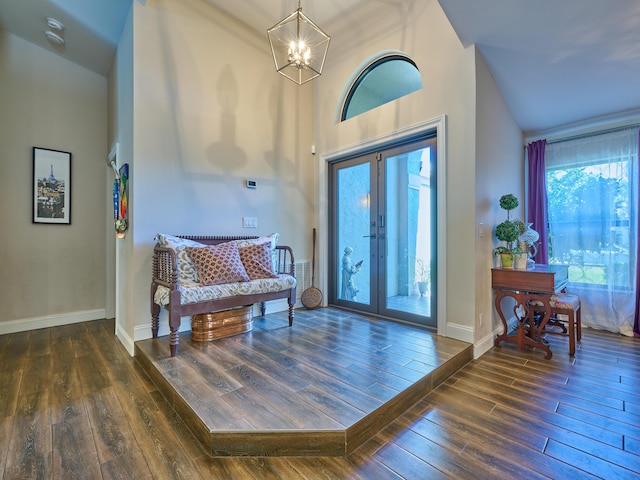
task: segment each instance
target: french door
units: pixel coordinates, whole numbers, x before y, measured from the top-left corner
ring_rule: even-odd
[[[437,327],[436,308],[436,193],[436,138],[424,138],[336,161],[330,165],[330,202],[329,287],[328,298],[330,304],[433,328]]]

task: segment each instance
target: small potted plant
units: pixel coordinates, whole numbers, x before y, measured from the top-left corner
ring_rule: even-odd
[[[528,254],[529,248],[526,241],[522,241],[522,235],[526,232],[527,228],[523,221],[519,220],[514,220],[513,223],[517,225],[519,230],[518,237],[516,241],[515,246],[512,250],[513,255],[514,253],[513,267],[516,269],[527,269],[527,264]]]
[[[425,295],[428,289],[428,285],[430,277],[430,272],[428,263],[423,260],[419,258],[416,258],[416,282],[421,296]]]
[[[518,223],[520,220],[510,220],[510,211],[518,207],[519,203],[518,198],[511,194],[506,194],[501,197],[499,201],[500,207],[507,211],[507,219],[496,226],[495,235],[498,240],[505,242],[505,246],[499,246],[494,249],[494,254],[501,256],[501,263],[503,268],[513,268],[514,250],[514,243],[521,234],[521,229]]]

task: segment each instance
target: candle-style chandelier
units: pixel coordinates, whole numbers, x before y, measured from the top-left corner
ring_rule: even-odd
[[[299,0],[298,7],[296,11],[267,30],[271,48],[277,72],[281,74],[300,85],[309,81],[321,74],[331,38],[319,27],[303,14]]]

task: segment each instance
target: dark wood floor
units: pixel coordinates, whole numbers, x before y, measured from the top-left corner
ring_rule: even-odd
[[[253,331],[209,342],[192,341],[189,331],[180,335],[180,351],[177,357],[170,357],[168,337],[136,342],[136,358],[171,405],[212,456],[342,456],[353,451],[412,406],[453,373],[473,359],[473,348],[471,344],[435,335],[424,329],[333,309],[300,310],[296,315],[295,328],[290,328],[285,312],[255,319]]]
[[[468,364],[347,457],[244,457],[212,458],[205,453],[144,372],[113,336],[113,322],[105,320],[0,336],[0,479],[31,478],[56,479],[78,478],[167,479],[179,478],[208,479],[306,479],[557,478],[640,478],[640,340],[586,329],[574,360],[567,355],[565,338],[549,336],[555,356],[547,362],[540,352],[521,352],[509,343]]]

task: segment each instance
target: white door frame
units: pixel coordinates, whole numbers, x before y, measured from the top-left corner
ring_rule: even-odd
[[[437,266],[437,333],[445,336],[447,331],[446,300],[447,296],[446,287],[446,192],[446,170],[447,160],[446,148],[447,144],[446,131],[446,114],[430,120],[351,145],[339,148],[329,152],[321,153],[318,160],[318,219],[321,231],[326,233],[319,236],[318,243],[319,258],[328,258],[328,230],[329,226],[328,209],[328,178],[329,172],[328,163],[340,158],[365,150],[370,150],[379,145],[395,142],[436,130],[437,142],[437,238],[438,245]],[[327,292],[328,284],[328,274],[326,264],[319,264],[317,274],[320,288]],[[326,307],[326,296],[323,302]]]

